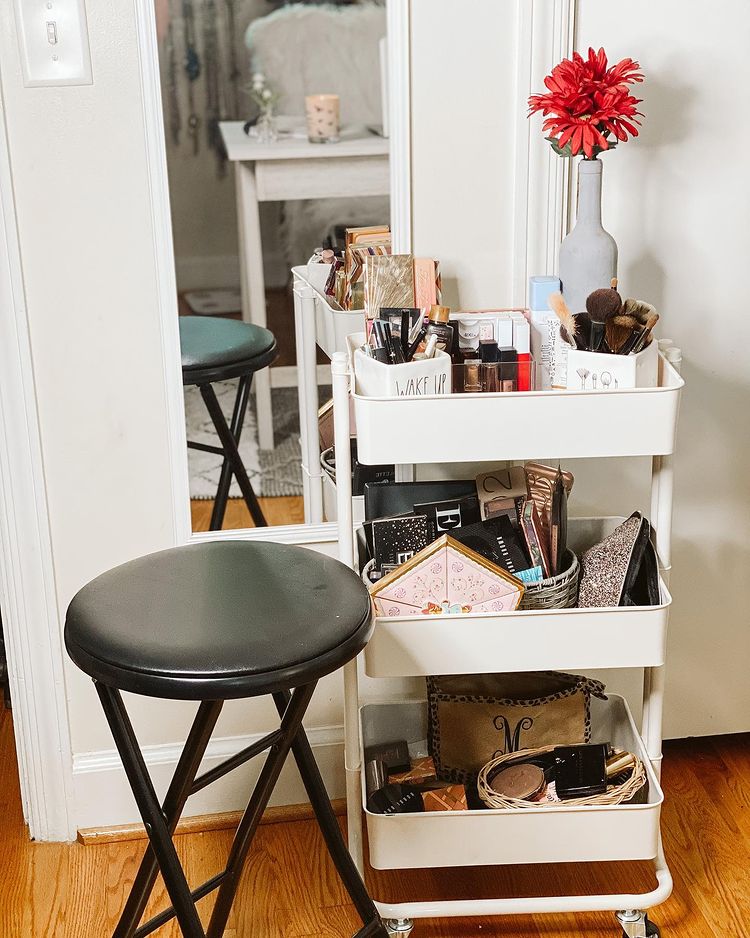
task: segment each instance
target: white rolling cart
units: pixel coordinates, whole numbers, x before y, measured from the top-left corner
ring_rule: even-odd
[[[624,860],[653,860],[657,885],[650,893],[428,901],[376,903],[392,934],[409,936],[416,918],[612,911],[625,938],[646,938],[660,933],[646,912],[669,897],[673,883],[663,853],[659,825],[661,802],[662,714],[669,589],[673,450],[682,380],[676,368],[660,355],[660,385],[650,389],[466,394],[427,398],[364,398],[355,393],[348,355],[336,352],[332,361],[340,560],[354,567],[354,538],[348,440],[356,425],[359,458],[364,462],[399,464],[522,461],[553,453],[558,458],[652,456],[651,517],[660,564],[661,602],[656,606],[522,611],[461,616],[461,640],[456,640],[456,616],[377,618],[373,636],[360,659],[344,669],[345,743],[349,847],[360,870],[364,873],[362,815],[367,819],[370,864],[377,869]],[[424,703],[410,700],[361,702],[360,670],[369,678],[562,669],[644,668],[642,726],[638,732],[625,700],[612,694],[606,702],[592,700],[593,736],[642,754],[648,775],[648,796],[644,804],[379,815],[367,812],[363,768],[363,746],[398,736],[414,743],[427,735]],[[595,543],[621,519],[570,519],[570,542],[575,549]],[[505,445],[499,447],[488,427],[502,427]],[[534,642],[522,640],[533,624]]]
[[[362,310],[345,311],[333,309],[323,291],[331,265],[311,264],[292,267],[299,410],[300,416],[301,459],[305,523],[317,524],[324,520],[323,499],[323,473],[321,468],[318,434],[318,416],[319,402],[316,348],[320,347],[329,359],[338,351],[346,351],[346,336],[364,329],[364,314]]]

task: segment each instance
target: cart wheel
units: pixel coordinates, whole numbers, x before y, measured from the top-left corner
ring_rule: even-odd
[[[414,925],[413,921],[409,919],[389,919],[384,922],[390,938],[409,938],[413,929]]]
[[[646,938],[660,938],[661,934],[659,927],[656,924],[652,922],[646,917],[645,921],[646,931]],[[624,930],[622,933],[622,938],[630,938]]]

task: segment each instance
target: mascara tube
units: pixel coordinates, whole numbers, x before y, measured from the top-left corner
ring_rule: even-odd
[[[389,350],[390,329],[388,324],[378,319],[372,320],[372,326],[370,334],[370,344],[372,348],[373,358],[383,364],[391,364],[391,356]]]

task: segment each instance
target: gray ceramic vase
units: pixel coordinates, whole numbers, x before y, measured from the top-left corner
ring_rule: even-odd
[[[601,208],[602,162],[598,159],[589,160],[581,159],[578,164],[578,186],[577,215],[575,227],[562,241],[559,254],[559,272],[564,298],[573,313],[584,311],[587,296],[596,289],[609,287],[611,279],[617,276],[618,249],[614,238],[602,227]]]

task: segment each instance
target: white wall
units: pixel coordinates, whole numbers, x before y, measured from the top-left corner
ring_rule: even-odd
[[[484,0],[473,0],[459,16],[453,0],[411,0],[413,248],[421,255],[440,258],[445,300],[451,305],[469,307],[484,303],[487,296],[497,299],[497,284],[512,282],[514,147],[513,136],[517,109],[511,93],[516,73],[515,4]]]
[[[738,114],[738,97],[750,77],[745,41],[750,32],[750,6],[743,0],[724,0],[712,5],[699,0],[632,0],[627,7],[579,0],[578,48],[603,45],[613,61],[628,55],[640,61],[647,78],[642,91],[644,117],[642,136],[605,157],[604,224],[619,242],[621,279],[626,293],[651,300],[663,316],[660,331],[683,348],[685,384],[676,465],[672,590],[676,596],[671,619],[665,719],[667,733],[677,736],[746,731],[750,728],[750,629],[745,586],[750,566],[747,532],[750,525],[750,494],[745,467],[750,459],[750,370],[746,351],[750,345],[750,326],[742,285],[750,250],[750,190],[747,167],[750,127]]]
[[[635,0],[627,5],[578,0],[577,49],[604,45],[613,62],[626,55],[640,60],[648,79],[643,87],[644,128],[641,137],[604,156],[604,224],[619,242],[621,287],[625,293],[652,301],[663,317],[658,330],[684,348],[686,382],[677,450],[672,591],[676,595],[671,619],[665,733],[674,737],[750,730],[750,630],[744,585],[750,560],[746,533],[750,524],[750,501],[745,468],[750,458],[750,371],[747,364],[750,330],[743,289],[749,249],[747,159],[750,135],[737,95],[750,76],[744,41],[750,30],[750,6],[740,0],[726,0],[711,7],[701,0]],[[511,101],[514,58],[508,47],[515,3],[472,2],[471,14],[456,18],[452,3],[413,0],[414,250],[421,254],[435,254],[458,284],[450,284],[449,300],[465,305],[508,306],[513,295],[511,199],[506,184],[512,177],[513,109],[524,101]],[[628,513],[637,506],[648,510],[648,463],[644,460],[571,464],[577,476],[574,513]],[[553,0],[535,0],[525,8],[533,20],[552,11]],[[610,687],[635,692],[634,677],[609,673]],[[532,160],[545,148],[538,117],[532,127]]]

